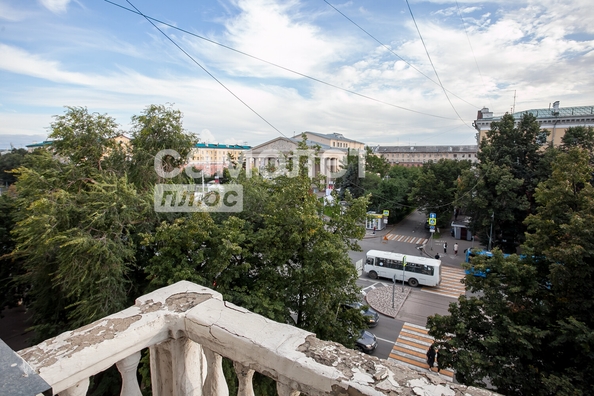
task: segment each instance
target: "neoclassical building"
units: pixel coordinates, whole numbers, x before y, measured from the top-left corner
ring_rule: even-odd
[[[550,131],[547,141],[555,146],[560,145],[562,138],[569,127],[584,126],[594,126],[594,106],[560,107],[559,101],[557,101],[547,108],[525,110],[512,113],[517,125],[524,113],[529,113],[534,115],[541,128]],[[477,142],[480,143],[482,139],[486,136],[486,132],[490,130],[492,122],[501,120],[502,116],[493,116],[493,112],[490,112],[488,108],[484,108],[478,111],[477,118],[473,124],[477,131]]]
[[[268,175],[270,169],[276,169],[281,170],[286,168],[284,166],[289,156],[310,154],[312,158],[309,165],[309,176],[312,177],[322,175],[326,177],[328,181],[335,179],[340,169],[341,162],[345,160],[349,150],[345,148],[334,148],[308,139],[306,142],[308,149],[308,153],[299,153],[298,146],[301,141],[301,137],[295,137],[289,138],[283,137],[279,137],[254,147],[250,150],[246,152],[246,169],[250,170],[255,169],[262,175]]]

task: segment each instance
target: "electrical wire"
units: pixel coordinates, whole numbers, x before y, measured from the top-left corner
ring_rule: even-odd
[[[322,0],[327,4],[346,19],[358,28],[375,41],[392,54],[404,62],[414,70],[419,73],[430,81],[439,86],[442,86],[437,82],[417,68],[412,64],[392,50],[391,48],[380,41],[370,33],[366,30],[345,14],[338,9],[332,4],[326,0]],[[456,95],[452,92],[448,90],[449,93],[460,100],[475,108],[479,107],[463,99]]]
[[[485,90],[486,92],[486,85],[485,83],[477,60],[470,40],[466,26],[466,23],[463,17],[457,0],[456,1],[456,5],[458,13],[459,16],[463,24],[464,31],[474,60],[482,83]]]
[[[411,109],[380,100],[336,85],[308,75],[299,72],[283,66],[266,60],[228,46],[186,30],[128,8],[109,0],[103,0],[106,2],[130,12],[140,15],[149,20],[154,21],[202,40],[212,43],[221,47],[275,67],[325,85],[359,97],[406,111],[418,114],[446,120],[452,120],[452,118],[419,111]]]
[[[408,0],[405,0],[418,34],[427,56],[433,69],[437,79],[447,99],[455,113],[462,122],[470,128],[474,130],[474,128],[466,123],[462,118],[451,101],[451,100],[438,74],[425,43],[420,31],[413,13]]]
[[[251,107],[237,95],[197,61],[187,52],[171,38],[166,34],[158,27],[146,16],[136,7],[129,1],[131,0],[126,0],[128,4],[134,8],[140,16],[141,15],[154,27],[173,44],[189,58],[213,79],[233,96],[262,120],[271,127],[284,137],[289,138],[286,135],[273,125],[255,110]]]

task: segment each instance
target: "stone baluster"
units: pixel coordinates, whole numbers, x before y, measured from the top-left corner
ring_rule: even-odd
[[[238,378],[238,396],[254,396],[253,383],[253,376],[255,371],[245,366],[238,362],[234,362],[234,366],[236,374]]]
[[[229,392],[222,368],[222,356],[204,347],[203,350],[207,364],[207,373],[203,389],[203,393],[206,395],[219,396],[228,396]]]
[[[277,390],[278,396],[299,396],[300,392],[291,388],[290,386],[277,382]]]
[[[184,337],[164,342],[150,347],[151,379],[153,396],[201,396],[203,383],[202,364],[202,347],[198,344]]]
[[[117,368],[121,374],[122,380],[122,386],[120,394],[122,396],[142,396],[137,378],[137,369],[141,356],[141,352],[139,351],[123,359],[116,363]]]
[[[89,378],[86,379],[81,381],[74,386],[59,393],[60,396],[85,396],[88,390],[89,384]]]

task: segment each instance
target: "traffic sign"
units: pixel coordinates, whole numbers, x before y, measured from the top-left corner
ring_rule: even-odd
[[[435,226],[436,224],[436,218],[430,218],[429,217],[428,222],[430,226]]]
[[[434,213],[430,213],[429,217],[432,218],[436,218],[436,214]]]
[[[389,210],[383,210],[383,216],[389,216]]]

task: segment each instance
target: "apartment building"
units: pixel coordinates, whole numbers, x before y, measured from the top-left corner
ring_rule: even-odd
[[[584,126],[594,126],[594,106],[560,107],[560,102],[556,101],[547,108],[525,110],[512,113],[517,125],[525,113],[529,113],[535,116],[540,128],[549,131],[549,135],[546,140],[556,146],[560,145],[562,138],[569,127]],[[480,145],[481,140],[486,137],[486,132],[490,130],[492,122],[501,120],[502,116],[493,116],[493,112],[490,112],[488,108],[484,108],[478,111],[477,118],[473,124],[477,131],[477,141]]]
[[[378,146],[373,149],[375,155],[385,158],[391,165],[399,165],[409,167],[420,167],[426,162],[436,162],[441,159],[462,160],[468,160],[472,162],[477,162],[476,153],[477,155],[478,145],[434,145],[432,146]]]

